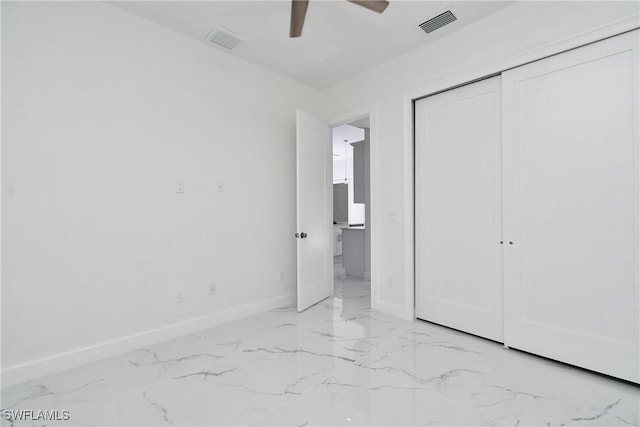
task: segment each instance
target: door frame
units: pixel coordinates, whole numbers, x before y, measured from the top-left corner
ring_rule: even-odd
[[[415,189],[414,171],[415,167],[414,144],[414,129],[415,123],[414,104],[417,100],[497,75],[510,69],[517,67],[612,37],[639,29],[637,18],[626,18],[587,32],[583,33],[521,53],[516,54],[495,62],[435,82],[420,88],[406,92],[403,96],[403,198],[404,202],[403,211],[404,257],[403,262],[404,290],[404,304],[401,317],[411,321],[415,319],[415,229],[414,225],[415,217],[415,205],[414,201]]]
[[[350,123],[354,121],[368,116],[370,121],[369,136],[369,176],[370,182],[369,193],[369,210],[370,214],[368,227],[370,227],[370,272],[371,302],[371,310],[379,310],[379,288],[381,281],[379,278],[378,264],[378,258],[379,254],[378,247],[378,189],[379,183],[378,178],[379,174],[378,161],[378,142],[377,130],[378,128],[377,105],[368,105],[334,116],[329,119],[328,124],[331,128]]]

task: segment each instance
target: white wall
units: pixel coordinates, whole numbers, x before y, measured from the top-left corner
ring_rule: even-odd
[[[295,108],[317,114],[321,93],[101,2],[42,3],[2,3],[2,209],[2,362],[4,383],[35,376],[152,341],[292,300],[295,284]],[[175,194],[176,181],[184,180],[185,194]],[[217,282],[217,296],[208,296],[208,283]],[[186,290],[186,302],[176,303],[177,290]],[[217,181],[224,182],[224,193],[216,192]],[[285,281],[279,281],[279,271],[285,272]]]
[[[329,113],[327,117],[342,116],[347,112],[361,109],[365,106],[374,106],[378,122],[372,122],[374,161],[372,172],[372,217],[375,235],[373,244],[377,246],[372,264],[374,268],[372,281],[378,285],[377,298],[373,303],[376,308],[393,314],[405,316],[413,311],[413,286],[406,262],[411,258],[412,236],[408,231],[412,226],[403,222],[406,206],[411,204],[410,195],[405,194],[405,171],[412,158],[411,149],[404,144],[405,137],[410,138],[410,133],[406,133],[405,123],[410,123],[410,114],[404,114],[403,94],[420,92],[420,88],[437,88],[440,82],[450,81],[452,76],[465,75],[482,67],[491,68],[491,64],[497,64],[507,59],[583,33],[628,17],[635,17],[634,26],[638,19],[638,2],[519,2],[431,44],[427,44],[429,36],[425,36],[425,46],[371,69],[325,91]]]

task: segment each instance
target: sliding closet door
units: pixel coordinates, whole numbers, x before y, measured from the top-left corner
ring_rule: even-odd
[[[416,317],[499,341],[503,338],[503,318],[501,222],[501,170],[500,77],[496,77],[422,99],[415,103],[415,134]]]
[[[639,222],[638,65],[638,35],[636,31],[513,69],[503,74],[504,215],[505,259],[505,343],[510,346],[632,381],[640,381],[638,264],[639,260]]]

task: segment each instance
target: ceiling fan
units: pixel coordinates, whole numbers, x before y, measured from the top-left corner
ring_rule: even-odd
[[[296,38],[301,36],[309,0],[292,0],[291,9],[290,38]],[[346,0],[348,1],[380,14],[385,11],[390,2],[383,0]]]

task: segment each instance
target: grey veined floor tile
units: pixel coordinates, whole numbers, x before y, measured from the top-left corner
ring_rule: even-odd
[[[503,349],[502,345],[422,321],[405,321],[371,311],[369,282],[348,277],[336,280],[335,295],[300,314],[292,307],[275,310],[92,364],[1,390],[3,410],[68,410],[69,419],[46,424],[51,425],[231,425],[284,426],[393,425],[540,425],[637,426],[640,422],[640,387],[517,351]],[[2,426],[39,425],[43,422],[11,422],[3,417]]]

